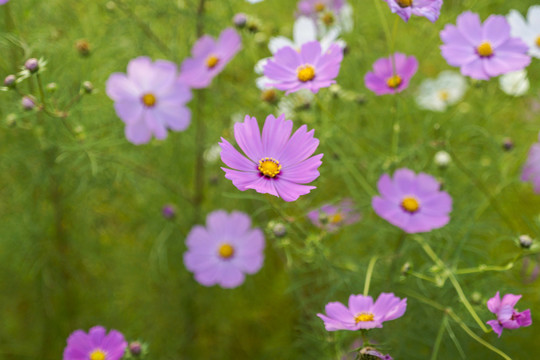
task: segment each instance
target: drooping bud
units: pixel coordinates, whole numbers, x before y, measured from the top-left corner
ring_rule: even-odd
[[[16,84],[16,76],[12,74],[6,77],[4,81],[4,85],[9,88],[14,88]]]
[[[30,73],[34,73],[38,71],[39,69],[39,63],[37,59],[35,58],[31,58],[26,61],[24,66]]]

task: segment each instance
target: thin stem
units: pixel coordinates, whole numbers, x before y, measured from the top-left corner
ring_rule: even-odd
[[[507,264],[502,266],[484,265],[479,265],[478,267],[470,268],[458,269],[454,271],[455,274],[460,275],[467,274],[480,273],[490,271],[504,271],[512,269],[514,265],[513,261]]]
[[[446,312],[443,316],[439,330],[433,348],[432,354],[430,359],[432,360],[436,360],[440,347],[444,333],[446,329],[448,319],[448,315]]]
[[[46,109],[45,97],[44,90],[40,75],[41,74],[37,73],[36,76],[37,81],[39,90],[41,103],[44,110]]]
[[[377,256],[373,256],[370,260],[367,271],[366,276],[363,294],[364,296],[368,296],[369,290],[371,279],[376,261],[377,261]]]

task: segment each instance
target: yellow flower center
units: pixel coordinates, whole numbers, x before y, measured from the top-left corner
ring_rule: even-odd
[[[280,165],[278,161],[272,158],[265,157],[259,161],[258,171],[259,170],[261,174],[267,177],[273,178],[279,174],[281,170],[282,166]]]
[[[106,353],[99,349],[95,350],[90,354],[90,360],[106,360]]]
[[[391,88],[397,88],[402,82],[402,80],[400,76],[398,75],[393,75],[393,76],[387,79],[387,85]]]
[[[477,48],[477,53],[482,57],[488,57],[492,55],[493,55],[493,51],[492,47],[490,43],[486,41],[483,41]]]
[[[319,2],[314,5],[314,8],[316,12],[320,12],[324,11],[326,7],[325,7],[324,3],[320,2]]]
[[[446,101],[449,99],[449,95],[448,91],[444,90],[442,90],[438,92],[438,95],[441,100]]]
[[[214,55],[211,55],[207,57],[206,62],[207,68],[210,69],[214,68],[218,63],[219,62],[219,58],[218,57]]]
[[[324,24],[328,26],[333,24],[335,20],[333,13],[329,12],[328,12],[324,14],[321,19]]]
[[[535,41],[536,44],[539,48],[540,46],[540,35],[538,36],[537,37]]]
[[[312,65],[306,64],[307,65],[300,66],[297,70],[297,74],[298,80],[302,81],[300,82],[305,82],[313,80],[315,76],[315,69]]]
[[[234,254],[234,249],[230,244],[226,243],[223,243],[219,248],[218,253],[220,257],[224,259],[228,259],[232,257]]]
[[[339,212],[330,217],[330,221],[332,224],[336,224],[341,222],[343,219],[343,215]]]
[[[358,314],[353,318],[355,319],[355,323],[357,324],[360,322],[374,321],[374,315],[371,313],[365,313],[363,312]]]
[[[157,100],[156,99],[155,95],[151,93],[146,93],[148,94],[143,95],[142,100],[143,104],[147,107],[153,107],[156,103]]]
[[[405,197],[402,202],[401,205],[404,210],[410,213],[414,213],[418,211],[420,206],[418,201],[413,197]]]
[[[396,0],[397,4],[402,8],[404,8],[412,6],[412,4],[413,0]]]

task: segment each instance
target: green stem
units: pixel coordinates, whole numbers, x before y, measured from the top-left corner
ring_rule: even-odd
[[[42,108],[45,110],[46,108],[45,97],[43,85],[39,73],[37,73],[36,76],[38,87],[40,95],[40,99],[42,104]]]
[[[448,315],[446,312],[443,316],[439,330],[433,347],[432,354],[430,359],[432,360],[436,360],[437,358],[440,347],[444,333],[446,329],[448,319]]]
[[[364,296],[368,296],[371,279],[376,261],[377,261],[377,256],[373,256],[370,260],[366,274],[366,276],[363,294]]]
[[[458,275],[469,274],[485,272],[490,271],[504,271],[512,269],[514,265],[513,261],[505,265],[501,266],[483,265],[479,265],[478,267],[470,268],[459,269],[455,270],[455,274]]]
[[[13,33],[15,29],[15,25],[11,11],[11,4],[8,2],[2,6],[4,9],[5,20],[6,32],[9,33]],[[17,63],[18,65],[16,47],[14,43],[10,41],[11,45],[10,48],[11,66],[11,70],[14,71],[17,69]]]

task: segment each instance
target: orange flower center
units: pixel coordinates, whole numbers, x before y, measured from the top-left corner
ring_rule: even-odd
[[[330,223],[335,224],[340,223],[343,219],[343,215],[339,212],[330,217]]]
[[[374,319],[374,315],[371,313],[369,313],[361,312],[354,317],[355,321],[356,325],[357,324],[360,322],[364,322],[373,321]]]
[[[207,68],[210,69],[214,68],[218,63],[219,62],[219,58],[218,57],[214,55],[211,55],[207,57],[206,62]]]
[[[402,80],[400,76],[398,75],[393,75],[393,76],[387,79],[387,83],[388,87],[393,88],[393,89],[398,87],[402,82]]]
[[[267,177],[273,178],[279,174],[281,170],[282,167],[277,160],[276,160],[272,158],[266,157],[262,159],[259,162],[258,170],[259,170],[261,174]]]
[[[493,51],[492,47],[490,43],[486,41],[483,41],[477,48],[477,53],[482,57],[488,57],[492,55],[493,55]]]
[[[102,350],[98,349],[96,350],[95,350],[91,353],[90,354],[90,360],[106,360],[106,354]]]
[[[420,207],[419,202],[413,197],[405,197],[402,201],[401,206],[404,210],[410,213],[414,213],[418,211]]]
[[[218,252],[219,256],[224,259],[228,259],[232,257],[233,256],[235,251],[234,250],[233,246],[227,243],[224,243],[219,247]]]
[[[319,2],[314,5],[314,8],[316,12],[320,12],[324,11],[326,7],[325,7],[324,3],[320,2]]]
[[[297,70],[297,74],[298,80],[302,81],[300,82],[305,82],[313,80],[315,76],[315,69],[312,65],[306,64],[307,65],[300,66]]]
[[[412,6],[412,4],[413,0],[396,0],[397,4],[402,8],[404,8]]]
[[[321,19],[324,24],[328,26],[332,25],[334,23],[335,19],[333,13],[329,12],[328,12],[324,14]]]
[[[143,95],[142,100],[143,104],[147,107],[153,107],[156,103],[156,99],[155,95],[151,93],[146,93],[148,94]]]

